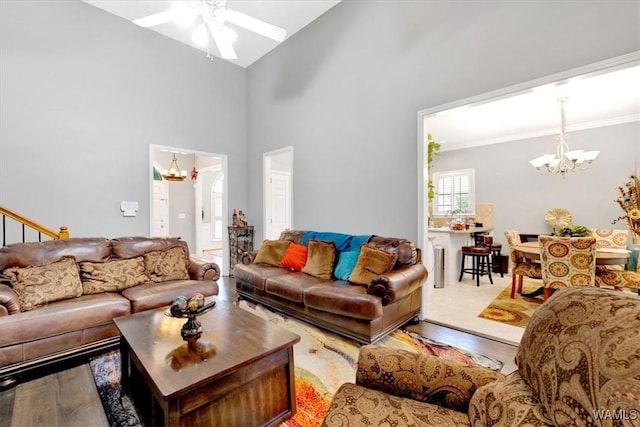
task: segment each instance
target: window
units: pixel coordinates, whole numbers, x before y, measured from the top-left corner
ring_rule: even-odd
[[[461,170],[438,172],[434,172],[433,176],[433,180],[435,187],[436,196],[434,200],[433,213],[437,215],[445,216],[456,210],[464,213],[475,214],[475,188],[474,181],[475,169],[465,169]]]

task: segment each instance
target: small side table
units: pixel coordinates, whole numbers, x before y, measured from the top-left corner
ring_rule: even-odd
[[[236,227],[238,226],[228,226],[229,239],[230,259],[230,275],[233,276],[233,269],[236,264],[240,262],[239,253],[253,251],[254,231],[254,226]]]

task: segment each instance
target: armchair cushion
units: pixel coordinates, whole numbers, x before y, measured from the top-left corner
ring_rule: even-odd
[[[439,406],[396,396],[350,383],[345,383],[338,390],[334,396],[322,425],[323,427],[366,426],[417,426],[454,427],[469,426],[469,420],[466,414]]]
[[[518,371],[514,371],[503,379],[492,383],[478,389],[471,399],[468,414],[472,426],[516,427],[521,426],[533,427],[540,426],[550,426],[552,423],[541,404],[533,394],[531,389],[521,377]]]

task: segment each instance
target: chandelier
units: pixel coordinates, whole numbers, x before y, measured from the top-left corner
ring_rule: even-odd
[[[165,180],[170,181],[184,181],[187,176],[187,170],[180,170],[177,163],[177,159],[175,153],[173,153],[172,161],[168,170],[163,170],[162,176]]]
[[[570,150],[566,140],[567,136],[566,129],[566,120],[564,103],[569,99],[565,97],[558,99],[561,109],[561,131],[558,137],[559,141],[555,156],[552,154],[545,154],[528,162],[535,168],[555,175],[560,174],[563,178],[567,172],[575,172],[589,168],[600,152],[598,151]]]

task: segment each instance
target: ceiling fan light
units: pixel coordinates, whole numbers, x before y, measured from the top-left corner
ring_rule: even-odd
[[[169,22],[174,21],[175,15],[173,10],[168,11],[162,12],[151,15],[134,20],[133,19],[133,23],[142,27],[147,28],[153,26],[158,25]]]
[[[227,21],[253,32],[254,32],[281,43],[286,37],[286,30],[266,22],[237,11],[226,9],[226,17]]]
[[[174,20],[184,27],[188,26],[194,22],[198,15],[194,9],[190,7],[183,3],[178,3],[174,5],[173,10],[171,10],[174,16]]]
[[[207,47],[209,39],[209,35],[206,27],[204,24],[200,24],[192,33],[192,41],[197,45],[201,47]]]
[[[208,22],[207,25],[210,31],[216,45],[221,55],[225,59],[237,59],[237,55],[233,46],[232,41],[230,41],[228,33],[225,33],[223,29],[226,27],[221,27],[214,23]]]

